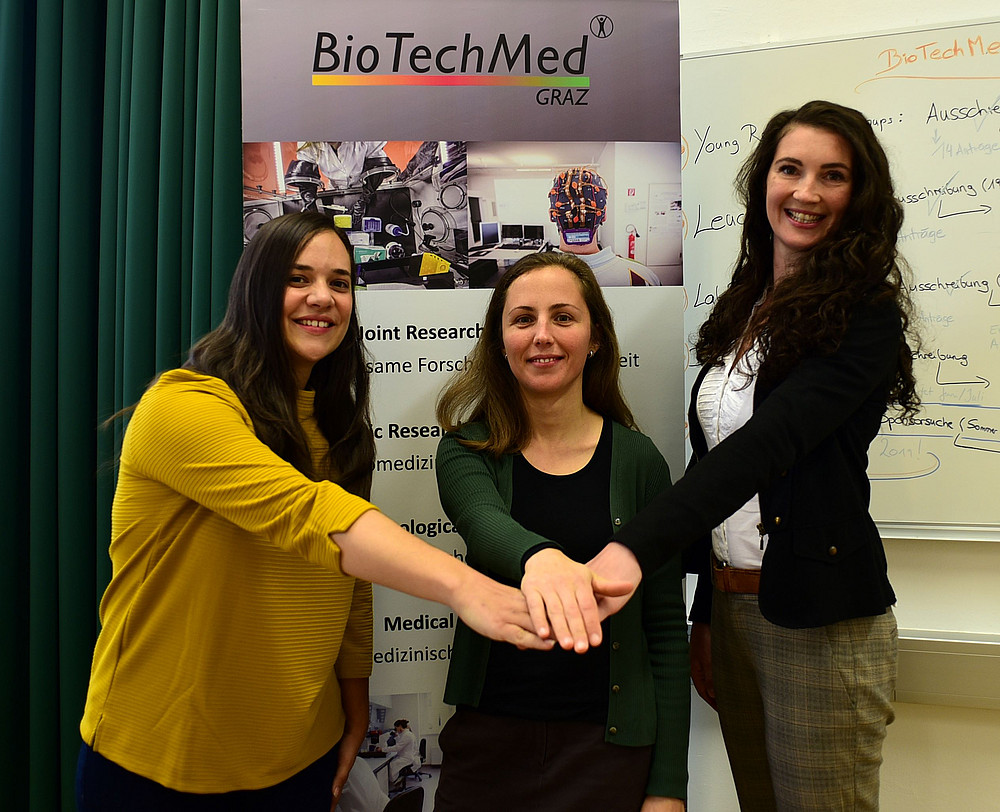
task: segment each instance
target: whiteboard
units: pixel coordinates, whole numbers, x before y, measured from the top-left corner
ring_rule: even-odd
[[[686,56],[681,65],[686,332],[695,331],[728,281],[737,252],[742,216],[733,192],[733,179],[770,116],[820,97],[859,109],[872,123],[889,155],[897,194],[906,209],[899,249],[912,268],[916,317],[923,340],[923,355],[915,360],[923,409],[914,425],[904,425],[889,415],[869,451],[869,474],[874,486],[872,512],[885,536],[1000,539],[1000,21],[990,21],[940,28],[735,52]]]

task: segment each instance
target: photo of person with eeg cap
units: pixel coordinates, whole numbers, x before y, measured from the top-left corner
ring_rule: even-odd
[[[593,169],[580,166],[563,171],[555,177],[549,194],[550,218],[558,227],[560,240],[558,248],[563,252],[577,255],[591,267],[601,287],[624,286],[657,286],[661,284],[659,278],[646,266],[632,259],[624,258],[616,254],[611,246],[601,246],[597,239],[599,226],[605,222],[608,197],[608,188],[603,178]]]

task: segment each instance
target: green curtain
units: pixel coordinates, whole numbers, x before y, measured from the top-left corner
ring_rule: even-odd
[[[3,385],[0,389],[0,497],[6,522],[1,534],[0,600],[6,656],[0,658],[0,682],[6,693],[0,707],[5,809],[74,810],[73,784],[81,715],[98,624],[97,605],[109,578],[109,513],[120,428],[100,429],[101,422],[136,399],[158,371],[178,364],[191,342],[221,319],[228,282],[242,247],[239,0],[37,0],[1,0],[0,11],[0,151],[7,163],[7,205],[0,221],[0,319]]]

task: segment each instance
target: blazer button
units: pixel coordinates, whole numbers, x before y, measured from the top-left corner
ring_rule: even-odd
[[[781,525],[782,519],[780,516],[775,516],[773,522],[776,527]]]
[[[616,651],[620,650],[621,645],[620,642],[616,641],[612,643],[612,650]]]
[[[836,556],[838,554],[838,550],[836,546],[831,545],[828,549],[828,553],[832,558],[832,556]]]
[[[614,520],[614,524],[617,526],[620,526],[621,524],[622,523],[620,518],[616,517]]]
[[[617,732],[617,727],[613,726],[612,725],[609,729],[609,733],[612,735],[616,735],[618,731]]]
[[[614,684],[616,685],[613,685],[611,691],[615,694],[619,694],[621,690],[621,689],[620,685]]]

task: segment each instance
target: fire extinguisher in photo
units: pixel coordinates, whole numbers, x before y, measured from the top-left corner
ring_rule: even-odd
[[[628,259],[636,259],[635,250],[636,244],[636,240],[639,236],[635,226],[630,224],[626,227],[626,231],[628,239]]]

